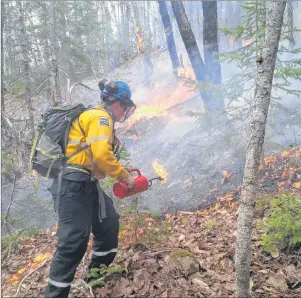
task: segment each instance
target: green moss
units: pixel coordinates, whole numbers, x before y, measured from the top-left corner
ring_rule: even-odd
[[[172,223],[163,221],[158,224],[155,224],[150,227],[146,226],[149,223],[146,223],[143,219],[143,225],[145,226],[143,236],[142,234],[141,238],[139,242],[140,242],[147,245],[152,245],[164,242],[172,235],[171,228],[171,224]]]
[[[208,219],[204,224],[204,231],[203,229],[202,234],[206,236],[215,229],[217,225],[217,221],[214,219]]]
[[[169,256],[171,259],[175,259],[183,257],[194,257],[194,256],[190,251],[186,250],[175,250],[177,251],[172,251]]]
[[[186,226],[188,226],[190,224],[190,220],[187,218],[183,217],[181,220],[182,224]]]
[[[29,238],[37,236],[39,234],[40,230],[36,228],[27,228],[20,232],[15,232],[3,237],[1,237],[1,245],[2,249],[5,249],[10,246],[14,247],[16,246],[22,241]]]

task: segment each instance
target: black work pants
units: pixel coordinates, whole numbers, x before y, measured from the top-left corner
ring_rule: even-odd
[[[62,179],[61,192],[58,207],[58,237],[57,248],[51,263],[50,270],[49,282],[45,292],[45,297],[60,297],[58,298],[68,297],[70,289],[76,270],[86,251],[91,230],[94,236],[92,247],[92,267],[102,264],[109,265],[113,260],[117,252],[119,225],[119,216],[116,212],[111,198],[103,192],[107,217],[101,223],[99,216],[100,204],[99,206],[98,191],[96,185],[97,182],[81,182]],[[51,188],[54,199],[56,198],[57,181],[54,182]]]

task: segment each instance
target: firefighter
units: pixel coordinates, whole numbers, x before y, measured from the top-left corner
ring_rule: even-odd
[[[86,251],[91,230],[93,234],[92,259],[88,269],[88,274],[92,269],[108,266],[112,263],[117,252],[119,227],[119,216],[115,210],[111,198],[104,193],[99,185],[99,180],[109,176],[125,183],[132,190],[135,185],[134,179],[118,160],[114,154],[118,149],[118,141],[114,133],[114,122],[124,122],[134,111],[136,107],[131,98],[131,92],[129,86],[123,81],[109,81],[103,80],[98,84],[101,91],[101,104],[94,109],[89,109],[81,114],[78,119],[73,122],[69,132],[66,156],[70,156],[88,143],[89,148],[80,152],[69,159],[66,167],[54,181],[50,189],[53,196],[58,214],[57,248],[51,263],[48,285],[45,291],[45,297],[67,297],[77,268]],[[86,282],[91,280],[87,274]]]

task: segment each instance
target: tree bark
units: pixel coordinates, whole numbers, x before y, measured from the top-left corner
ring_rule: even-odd
[[[51,98],[51,102],[53,106],[62,105],[60,88],[59,73],[58,62],[57,58],[58,54],[58,46],[57,39],[56,24],[57,20],[56,19],[56,1],[54,0],[50,2],[50,57],[50,80]]]
[[[218,55],[219,51],[218,44],[218,36],[217,13],[217,2],[215,1],[210,2],[206,1],[202,1],[203,13],[203,40],[204,50],[205,70],[207,81],[216,84],[221,84],[222,80],[221,73],[221,68]]]
[[[22,1],[18,2],[19,13],[20,39],[22,52],[23,66],[23,70],[25,78],[25,102],[28,110],[29,118],[29,128],[33,139],[34,136],[34,123],[33,110],[31,98],[30,78],[29,69],[29,62],[28,51],[29,53],[28,38],[27,33],[25,29],[24,15],[24,11]]]
[[[166,3],[165,1],[158,1],[160,14],[164,28],[169,54],[172,62],[173,70],[177,78],[177,70],[180,66],[179,59],[177,54],[176,45],[174,39],[172,27],[169,15],[167,10]]]
[[[4,68],[4,49],[3,45],[4,37],[4,33],[5,15],[5,10],[4,1],[1,1],[1,11],[2,15],[1,22],[1,76],[2,80],[1,85],[1,111],[4,112],[5,112],[4,91],[5,89],[4,80],[3,82]]]
[[[261,60],[258,64],[256,83],[256,90],[253,111],[253,118],[251,124],[248,145],[246,154],[246,158],[242,190],[237,223],[236,258],[236,297],[250,297],[250,290],[249,286],[250,282],[251,246],[251,241],[252,225],[255,201],[257,176],[260,162],[260,155],[262,151],[264,141],[266,121],[267,117],[271,93],[273,76],[281,31],[281,29],[286,1],[272,1],[267,3],[267,17],[266,38]]]
[[[295,45],[295,41],[294,34],[293,29],[294,31],[294,24],[293,9],[293,5],[292,0],[288,0],[287,7],[287,21],[289,32],[289,45],[292,50]]]
[[[217,2],[215,1],[210,2],[206,1],[202,1],[203,15],[203,41],[204,53],[206,82],[208,82],[217,85],[221,85],[222,83],[221,66],[219,60],[218,34],[217,11]],[[221,97],[217,97],[213,92],[210,92],[211,100],[215,110],[221,112],[225,111],[224,101]]]
[[[192,65],[192,67],[196,76],[197,81],[205,82],[205,66],[195,39],[195,37],[191,29],[191,27],[187,17],[185,11],[182,1],[170,1],[173,11],[174,15],[176,19],[180,33],[182,38],[190,60]]]

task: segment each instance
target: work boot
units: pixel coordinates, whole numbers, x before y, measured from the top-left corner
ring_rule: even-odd
[[[98,266],[94,264],[90,264],[89,267],[88,267],[84,277],[83,280],[91,286],[97,285],[99,287],[103,286],[105,283],[105,277],[107,273],[107,266],[103,264],[102,264]]]

